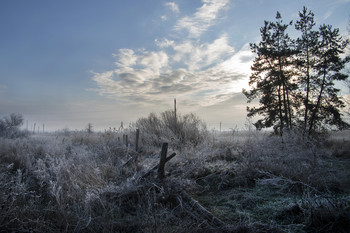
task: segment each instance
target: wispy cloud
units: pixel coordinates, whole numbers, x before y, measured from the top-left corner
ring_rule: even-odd
[[[159,39],[155,39],[155,42],[158,47],[163,48],[169,47],[174,45],[175,41],[167,39],[168,38],[164,38],[160,40]]]
[[[167,2],[164,4],[171,12],[169,13],[173,14],[177,15],[176,16],[180,14],[180,11],[178,5],[174,2]],[[169,19],[169,15],[161,15],[160,17],[162,21],[167,21]]]
[[[174,28],[179,31],[184,30],[188,31],[190,37],[194,38],[198,37],[216,22],[220,12],[224,9],[228,7],[229,0],[202,0],[204,4],[195,12],[193,16],[187,16],[179,19]]]
[[[237,51],[229,44],[229,36],[224,33],[211,41],[203,42],[193,36],[199,36],[210,26],[214,24],[220,11],[228,6],[228,0],[205,0],[200,8],[191,16],[187,16],[178,20],[175,24],[177,30],[187,29],[190,35],[181,39],[170,39],[166,38],[154,40],[157,47],[155,51],[124,49],[120,49],[118,53],[114,54],[116,67],[115,69],[99,73],[93,73],[93,79],[98,86],[97,90],[101,95],[110,97],[126,104],[143,104],[160,105],[168,103],[170,98],[180,98],[183,105],[190,107],[199,106],[211,106],[231,99],[237,92],[241,92],[243,81],[245,84],[253,57],[248,44]]]
[[[133,51],[129,51],[121,50],[116,63],[118,67],[113,70],[100,73],[94,73],[93,81],[97,82],[99,94],[111,97],[128,104],[138,103],[145,104],[162,104],[168,101],[166,96],[181,96],[181,98],[186,99],[189,105],[204,106],[213,105],[231,98],[234,93],[240,92],[242,87],[240,82],[246,79],[247,74],[243,67],[250,67],[251,56],[250,51],[245,47],[233,55],[233,48],[223,42],[222,46],[227,49],[224,51],[216,46],[218,42],[224,40],[222,37],[210,43],[198,45],[188,44],[173,45],[175,52],[173,57],[168,56],[163,50],[156,52],[143,51],[142,53],[137,54]],[[180,51],[187,46],[191,47],[194,53]],[[178,61],[174,59],[178,59],[184,62],[182,66],[176,68]],[[133,62],[123,62],[126,58],[130,59]]]
[[[179,14],[180,12],[178,5],[174,2],[168,2],[164,4],[171,9],[175,14]]]
[[[335,9],[335,7],[331,7],[323,16],[323,20],[325,20],[329,18],[331,16],[332,16],[333,13]]]
[[[329,2],[328,6],[329,6],[328,10],[326,12],[323,16],[323,20],[325,20],[332,16],[334,12],[337,8],[341,7],[345,4],[348,4],[350,1],[350,0],[335,0],[337,1],[333,1]]]
[[[196,42],[189,40],[187,40],[179,44],[173,44],[172,48],[173,48],[175,52],[174,56],[174,60],[178,62],[182,62],[186,64],[188,69],[191,71],[195,71],[212,65],[215,63],[220,62],[220,60],[224,59],[230,55],[234,52],[234,48],[229,45],[227,35],[223,35],[211,43],[196,44]]]

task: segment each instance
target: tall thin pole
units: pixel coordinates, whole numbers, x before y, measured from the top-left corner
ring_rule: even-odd
[[[222,124],[220,120],[220,134],[221,132],[221,128]]]
[[[174,98],[174,111],[175,123],[177,121],[176,110],[176,98]]]
[[[176,98],[174,98],[174,117],[175,131],[176,136],[178,131],[177,126],[177,120],[176,105]]]
[[[138,152],[139,144],[138,146],[139,142],[139,138],[140,130],[138,129],[136,129],[136,137],[135,148],[136,152]]]

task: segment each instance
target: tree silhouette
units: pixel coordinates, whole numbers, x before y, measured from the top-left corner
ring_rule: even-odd
[[[349,42],[339,35],[339,29],[334,29],[329,25],[321,25],[318,31],[313,30],[315,25],[313,13],[305,7],[299,13],[299,19],[295,24],[295,29],[301,32],[300,37],[294,40],[289,37],[287,30],[292,23],[284,24],[280,12],[277,13],[275,22],[265,21],[260,30],[261,40],[258,44],[252,43],[251,50],[257,55],[251,68],[252,73],[249,79],[250,90],[242,89],[249,102],[255,99],[259,99],[259,107],[247,108],[248,117],[259,115],[264,117],[253,124],[259,129],[272,127],[282,135],[283,131],[291,129],[296,126],[302,126],[303,130],[309,134],[329,126],[341,129],[349,126],[342,118],[341,109],[345,107],[342,98],[338,96],[340,90],[335,87],[335,81],[344,81],[349,76],[341,72],[350,59],[348,56],[342,60],[341,56]]]
[[[285,30],[293,23],[283,24],[282,17],[278,11],[276,17],[276,22],[271,22],[265,21],[264,26],[260,29],[262,40],[259,44],[250,44],[252,51],[257,55],[251,68],[253,72],[249,80],[249,85],[252,87],[250,91],[242,90],[249,102],[256,98],[260,98],[260,107],[247,108],[249,117],[256,115],[263,115],[264,119],[257,121],[254,125],[259,129],[274,126],[275,130],[279,130],[282,135],[283,128],[292,129],[293,110],[292,109],[293,93],[297,88],[292,79],[294,74],[291,67],[295,62],[293,55],[297,52],[294,48],[294,43]]]
[[[303,6],[303,10],[299,14],[299,20],[295,24],[295,28],[302,33],[300,37],[296,40],[297,47],[299,51],[297,58],[297,63],[300,74],[299,84],[302,89],[302,99],[304,103],[304,113],[303,122],[304,132],[306,132],[308,126],[309,116],[310,94],[310,90],[315,88],[310,88],[310,80],[317,78],[314,74],[313,69],[317,60],[317,54],[316,56],[318,38],[319,34],[318,31],[314,31],[313,28],[315,25],[314,18],[314,14],[310,11],[308,12],[307,8]]]
[[[312,105],[310,110],[312,113],[309,126],[309,134],[316,129],[324,126],[325,125],[333,125],[340,129],[342,129],[348,126],[348,124],[342,120],[341,116],[340,109],[345,107],[344,102],[338,96],[340,90],[335,87],[335,81],[343,81],[347,79],[348,75],[341,72],[345,67],[345,63],[349,62],[349,56],[342,60],[341,56],[349,42],[348,40],[343,40],[339,33],[339,29],[334,29],[329,25],[321,25],[319,31],[319,40],[317,46],[317,53],[318,59],[315,65],[316,77],[313,81],[314,91],[318,90],[316,98],[316,103]]]

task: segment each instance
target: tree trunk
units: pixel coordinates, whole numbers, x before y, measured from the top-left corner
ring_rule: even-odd
[[[286,93],[286,86],[285,77],[283,73],[282,66],[281,56],[280,58],[279,56],[279,77],[282,83],[282,90],[283,98],[284,116],[284,120],[286,124],[287,129],[291,128],[290,127],[289,125],[288,114],[288,109]]]
[[[281,85],[279,82],[278,87],[278,102],[279,110],[280,126],[280,136],[282,136],[283,132],[284,123],[283,122],[282,104],[281,95]]]
[[[317,100],[316,106],[313,112],[310,120],[309,131],[309,135],[310,135],[313,129],[316,118],[316,115],[319,109],[321,101],[324,88],[325,84],[326,74],[326,68],[324,68],[324,70],[322,82],[320,92],[318,97]]]
[[[283,82],[282,88],[283,94],[283,98],[284,114],[284,119],[286,124],[286,128],[288,129],[290,128],[289,124],[288,115],[288,107],[286,97],[286,86],[284,82],[284,79]]]
[[[289,124],[291,130],[292,128],[292,111],[290,105],[289,94],[287,89],[287,101],[288,105],[289,119]]]
[[[307,62],[307,66],[306,77],[307,78],[306,83],[306,91],[305,106],[304,123],[304,132],[306,132],[307,128],[308,115],[309,105],[309,101],[310,83],[310,74],[309,67],[310,69],[309,56],[309,49],[307,45],[306,51],[307,49],[306,53],[307,57],[306,58]]]

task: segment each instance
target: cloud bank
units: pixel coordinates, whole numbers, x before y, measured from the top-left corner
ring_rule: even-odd
[[[100,73],[93,73],[93,79],[98,86],[97,90],[100,95],[113,98],[125,104],[156,105],[161,105],[169,102],[169,98],[176,98],[181,99],[183,105],[190,107],[199,106],[211,106],[229,100],[236,93],[241,91],[243,82],[247,80],[250,65],[253,57],[247,44],[238,51],[230,45],[228,35],[222,34],[212,41],[202,43],[198,37],[217,21],[221,11],[228,7],[229,0],[203,0],[203,4],[192,16],[184,16],[178,19],[174,26],[174,30],[178,32],[184,30],[188,32],[188,36],[180,40],[164,38],[154,40],[157,47],[156,51],[136,50],[127,48],[121,49],[114,55],[116,68]],[[179,8],[175,3],[170,2],[165,5],[171,8],[173,12],[180,13]]]

